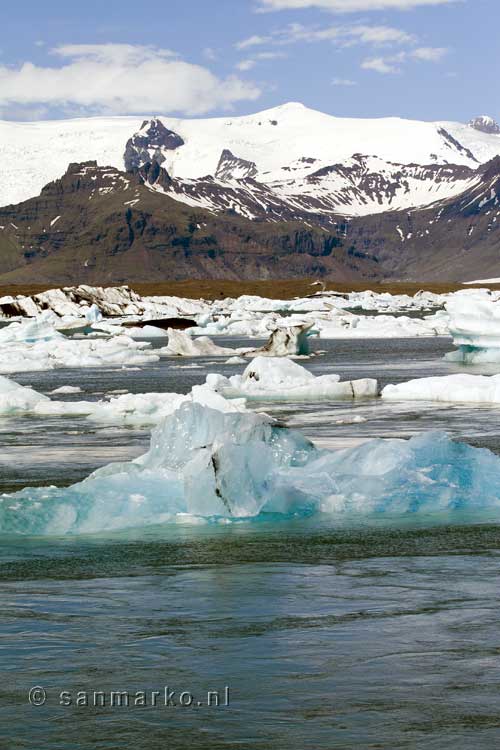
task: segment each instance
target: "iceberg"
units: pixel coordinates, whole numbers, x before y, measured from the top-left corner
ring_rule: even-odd
[[[457,351],[447,354],[445,358],[449,361],[467,364],[495,363],[500,361],[500,301],[484,290],[467,290],[457,294],[447,302],[446,309],[450,317],[449,328]]]
[[[134,425],[155,425],[171,414],[184,403],[193,402],[219,410],[246,411],[245,399],[238,399],[230,403],[205,385],[194,386],[190,394],[186,395],[171,393],[123,394],[112,398],[106,402],[101,401],[90,405],[94,407],[88,413],[89,418],[96,422],[115,423]]]
[[[402,315],[398,316],[382,314],[373,316],[352,314],[344,311],[342,315],[317,318],[315,324],[321,339],[356,338],[404,338],[438,336],[444,336],[449,334],[447,313],[440,310],[434,314],[419,318],[412,318]]]
[[[259,355],[269,357],[305,356],[309,354],[308,336],[311,335],[312,323],[279,328],[272,332],[266,344],[258,348],[242,348],[234,349],[217,345],[208,336],[203,336],[194,338],[184,331],[168,328],[168,345],[159,351],[163,355],[195,357],[202,356],[254,356]]]
[[[56,314],[49,310],[34,318],[19,322],[14,322],[0,329],[0,346],[16,342],[28,343],[32,343],[54,339],[62,339],[62,335],[57,332],[56,327],[61,320]]]
[[[500,375],[486,376],[463,374],[453,374],[455,375],[416,379],[396,385],[387,385],[382,392],[382,398],[386,400],[436,401],[440,402],[457,403],[500,404]]]
[[[213,522],[306,516],[319,513],[358,517],[373,513],[400,514],[432,513],[466,509],[490,509],[500,514],[500,458],[489,451],[454,442],[442,433],[430,433],[407,440],[374,440],[357,447],[338,451],[319,450],[300,433],[280,426],[265,415],[242,411],[212,392],[205,404],[190,399],[180,405],[153,430],[149,452],[133,461],[111,464],[96,471],[83,481],[68,488],[29,488],[13,494],[0,495],[0,533],[50,535],[93,533],[125,528],[184,522],[195,519]]]
[[[190,394],[186,395],[175,393],[152,393],[134,394],[126,393],[110,397],[109,400],[91,401],[79,401],[73,400],[63,401],[53,400],[27,386],[22,386],[0,375],[0,416],[84,416],[96,422],[136,425],[154,425],[172,413],[183,403],[190,401],[221,410],[246,411],[245,400],[241,398],[230,403],[206,385],[194,386]],[[74,394],[82,391],[78,386],[63,386],[52,392],[53,395]]]
[[[57,328],[62,320],[49,309],[35,319],[12,323],[0,329],[0,374],[48,370],[67,367],[91,367],[137,365],[153,363],[159,361],[159,355],[148,349],[150,345],[146,342],[138,342],[125,335],[117,335],[110,338],[74,339],[62,334]]]
[[[97,323],[101,321],[103,317],[101,312],[97,304],[93,303],[89,308],[84,309],[84,315],[87,322],[91,324]]]
[[[4,377],[0,376],[0,415],[15,415],[29,413],[35,413],[39,404],[44,404],[51,401],[49,398],[35,391],[28,387],[22,386]]]
[[[231,348],[218,346],[208,336],[192,337],[181,330],[169,328],[167,331],[168,339],[168,345],[161,350],[162,355],[175,356],[195,357],[202,356],[230,356],[240,351]]]
[[[310,322],[297,325],[280,328],[273,331],[267,343],[260,348],[246,352],[246,356],[253,356],[257,355],[269,357],[285,357],[293,355],[301,356],[305,356],[309,355],[309,343],[308,338],[312,333],[314,323]]]
[[[378,385],[376,380],[368,379],[340,382],[340,376],[336,374],[315,377],[311,372],[288,358],[273,358],[260,355],[253,359],[241,375],[235,375],[228,378],[217,374],[209,374],[206,379],[206,384],[215,391],[228,398],[244,397],[248,399],[280,401],[314,401],[374,397],[378,395]]]

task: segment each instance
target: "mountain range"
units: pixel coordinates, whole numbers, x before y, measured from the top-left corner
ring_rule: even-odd
[[[31,123],[0,122],[0,155],[3,177],[0,190],[0,282],[103,283],[190,278],[288,278],[296,276],[326,276],[344,281],[363,279],[433,281],[464,281],[499,275],[500,128],[489,116],[476,118],[468,124],[419,122],[398,119],[358,120],[332,117],[292,103],[247,117],[186,120],[167,118],[93,118]]]

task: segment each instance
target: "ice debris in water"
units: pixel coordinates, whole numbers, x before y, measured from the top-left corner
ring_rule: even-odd
[[[457,294],[447,302],[446,308],[450,318],[449,327],[454,343],[458,347],[456,351],[447,354],[445,358],[449,361],[465,364],[500,363],[500,301],[489,297],[483,290],[469,291]]]
[[[488,376],[465,374],[455,374],[449,376],[433,377],[417,379],[395,385],[387,385],[382,392],[382,398],[388,400],[433,401],[455,403],[473,403],[500,404],[500,375]]]
[[[232,403],[213,393],[206,406],[191,399],[180,406],[153,431],[150,450],[135,461],[111,464],[96,471],[84,481],[67,488],[33,488],[0,497],[0,532],[10,534],[78,534],[182,521],[193,517],[211,520],[254,519],[258,517],[303,516],[315,513],[346,514],[441,512],[456,509],[500,509],[500,458],[489,451],[454,442],[442,433],[430,433],[408,440],[373,440],[355,448],[338,451],[321,451],[299,433],[279,426],[266,416],[238,410]]]
[[[207,385],[226,397],[243,397],[250,399],[280,401],[295,401],[331,399],[347,399],[378,396],[377,380],[368,379],[340,382],[340,376],[336,374],[327,374],[316,377],[308,370],[288,358],[274,358],[258,356],[247,367],[242,375],[235,375],[228,378],[217,374],[209,374],[206,379]]]
[[[89,308],[85,310],[85,318],[87,322],[91,324],[100,322],[103,317],[101,312],[98,306],[94,302]]]
[[[63,385],[49,392],[53,395],[57,395],[72,394],[83,392],[80,386]]]
[[[190,400],[207,405],[224,406],[227,402],[207,386],[195,386],[189,396],[175,393],[155,393],[133,394],[121,391],[116,391],[109,394],[109,400],[87,401],[68,400],[64,401],[53,400],[27,386],[22,386],[5,377],[0,376],[0,416],[85,416],[94,421],[112,424],[119,423],[134,425],[154,425],[173,412],[183,403]],[[81,392],[81,388],[74,386],[62,386],[51,393],[61,395]],[[231,409],[244,409],[244,400],[233,401]]]
[[[67,337],[58,330],[61,325],[61,319],[50,310],[31,320],[12,323],[0,330],[0,373],[7,374],[18,372],[28,372],[68,367],[89,367],[150,364],[159,361],[159,356],[148,348],[148,343],[134,341],[126,335],[118,335],[108,339],[75,340]],[[69,326],[75,325],[69,322]]]
[[[216,345],[207,335],[196,338],[181,330],[168,329],[168,345],[160,352],[166,355],[187,356],[223,356],[234,355],[247,357],[260,355],[270,357],[305,356],[309,354],[308,336],[312,333],[313,324],[309,323],[275,329],[271,334],[266,344],[258,348],[243,348],[233,349]]]

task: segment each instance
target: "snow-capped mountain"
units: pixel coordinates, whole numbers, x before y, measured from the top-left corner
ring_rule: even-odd
[[[350,218],[293,207],[277,198],[270,188],[249,177],[223,189],[212,176],[197,180],[171,178],[157,160],[130,171],[98,166],[96,162],[71,163],[63,177],[45,186],[40,196],[0,209],[0,280],[4,283],[27,283],[35,279],[57,285],[71,283],[115,283],[190,278],[297,278],[325,276],[342,281],[365,279],[388,279],[426,281],[461,281],[498,276],[500,224],[500,156],[475,171],[462,166],[465,189],[456,197],[440,199],[426,207],[375,213]],[[255,215],[248,218],[227,206],[227,210],[199,208],[202,187],[207,202],[246,201]],[[447,167],[434,167],[445,181]]]
[[[473,184],[458,196],[437,202],[426,208],[408,211],[393,212],[356,218],[349,222],[345,237],[355,252],[359,250],[372,255],[376,252],[378,259],[386,274],[395,277],[417,280],[426,279],[464,281],[476,279],[475,272],[477,268],[489,269],[484,278],[498,276],[500,237],[500,157],[496,157],[478,170],[477,177]]]
[[[483,115],[473,119],[469,122],[469,126],[481,132],[489,134],[500,135],[500,127],[496,121],[489,116]]]
[[[112,118],[17,124],[0,122],[0,153],[4,178],[0,187],[0,278],[5,282],[24,282],[34,277],[58,284],[72,282],[109,283],[160,278],[276,278],[332,275],[340,279],[373,279],[460,280],[497,275],[500,222],[500,136],[484,118],[474,126],[451,123],[428,123],[399,120],[345,120],[290,104],[248,117],[195,120]]]
[[[426,205],[458,194],[474,182],[474,170],[500,153],[500,134],[457,123],[432,123],[389,118],[370,120],[339,118],[308,109],[299,104],[290,103],[257,114],[243,117],[185,120],[167,117],[143,118],[126,117],[96,118],[29,123],[0,122],[0,155],[3,179],[0,185],[0,205],[18,202],[39,194],[43,186],[64,174],[69,163],[95,160],[100,165],[124,169],[139,168],[152,161],[162,166],[174,183],[173,187],[161,186],[177,200],[214,211],[232,210],[250,218],[269,207],[269,218],[276,219],[276,205],[280,214],[310,211],[328,216],[337,213],[353,216]],[[27,166],[19,179],[19,165]]]

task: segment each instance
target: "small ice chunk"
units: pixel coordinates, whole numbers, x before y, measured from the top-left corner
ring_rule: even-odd
[[[82,392],[82,389],[78,386],[65,385],[50,391],[50,395],[63,394],[73,394]]]
[[[386,400],[434,401],[443,402],[500,404],[500,375],[490,376],[485,376],[465,374],[455,374],[449,376],[422,378],[413,380],[395,385],[387,385],[382,392],[382,398]]]
[[[237,356],[233,356],[235,357],[231,357],[227,360],[226,360],[224,364],[231,365],[247,364],[247,360],[245,358]]]

